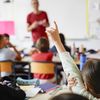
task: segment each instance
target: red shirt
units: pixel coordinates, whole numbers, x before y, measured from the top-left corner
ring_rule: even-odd
[[[47,23],[49,23],[48,18],[46,12],[42,11],[38,14],[33,13],[35,12],[31,12],[27,17],[27,23],[30,25],[36,21],[39,21],[46,20]],[[38,38],[39,39],[41,37],[46,37],[47,39],[47,34],[45,33],[46,27],[42,26],[44,25],[39,25],[38,27],[32,30],[32,34],[33,42],[36,42]]]
[[[48,52],[46,53],[36,53],[32,55],[32,60],[35,61],[52,61],[53,55],[53,53],[52,52]],[[42,74],[34,73],[33,76],[34,78],[43,79],[50,79],[54,77],[54,74]]]
[[[53,53],[51,52],[48,52],[44,53],[36,53],[32,55],[32,60],[35,61],[52,61]]]

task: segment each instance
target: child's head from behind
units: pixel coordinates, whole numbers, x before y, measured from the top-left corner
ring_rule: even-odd
[[[88,60],[84,66],[82,72],[83,80],[86,87],[89,92],[93,95],[98,98],[100,98],[100,60]]]
[[[80,95],[71,93],[65,93],[58,95],[50,99],[51,100],[88,100],[88,99]]]
[[[6,33],[3,34],[5,38],[6,37],[9,41],[10,37],[10,36]]]
[[[42,52],[48,52],[49,48],[49,42],[47,38],[43,37],[42,37],[38,39],[36,43],[36,48],[40,50]]]

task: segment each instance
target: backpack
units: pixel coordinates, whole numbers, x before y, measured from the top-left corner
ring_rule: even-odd
[[[8,76],[1,78],[0,83],[0,100],[25,100],[26,95],[24,91],[20,89],[20,87],[16,85],[14,79],[13,79]]]

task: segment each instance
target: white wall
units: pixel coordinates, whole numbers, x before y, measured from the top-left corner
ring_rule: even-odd
[[[7,4],[8,3],[3,3],[4,0],[0,0],[0,20],[14,20],[15,22],[15,36],[11,36],[11,41],[12,41],[16,44],[24,47],[28,47],[32,45],[31,37],[31,33],[28,33],[26,29],[26,17],[28,13],[32,11],[31,4],[30,0],[13,0],[14,2]],[[63,32],[67,37],[67,31],[68,25],[63,25],[64,21],[64,20],[61,19],[64,18],[65,18],[65,14],[64,14],[66,11],[66,9],[68,13],[68,8],[67,10],[65,5],[64,7],[64,4],[68,6],[68,2],[70,1],[71,2],[72,0],[71,1],[69,0],[46,0],[48,1],[39,0],[40,2],[40,8],[46,11],[47,11],[49,19],[50,19],[50,24],[52,24],[53,20],[55,20],[56,19],[59,25],[60,31],[61,32]],[[89,49],[92,48],[96,49],[100,49],[100,44],[99,46],[100,40],[100,39],[94,38],[96,39],[91,38],[87,40],[66,40],[66,41],[68,45],[72,45],[73,42],[77,43],[76,44],[76,46],[80,46],[80,44],[82,44]],[[89,13],[89,20],[89,25],[90,25],[92,21],[94,22],[96,19],[94,18],[99,17],[100,17],[100,12],[96,11],[96,12],[95,16],[93,13]],[[79,2],[77,2],[78,0],[73,0],[72,4],[73,5],[69,5],[69,8],[73,9],[75,9],[71,7],[74,7],[74,4],[78,4],[76,5],[79,6]],[[100,0],[89,0],[89,1],[91,5],[95,3],[96,1],[96,3],[100,2]],[[57,7],[62,8],[56,11],[56,9]],[[81,1],[80,3],[82,4],[84,0],[80,0]],[[76,16],[78,13],[79,16],[79,12],[78,12],[75,12]],[[70,17],[66,16],[66,18],[70,19],[71,21]],[[80,33],[82,30],[80,27],[79,29]],[[70,26],[72,24],[74,26],[72,22],[70,22]],[[49,2],[49,5],[48,5],[45,3]],[[74,30],[75,30],[75,27],[71,28]],[[92,6],[89,6],[89,11],[91,7]],[[73,37],[77,37],[75,36],[77,35],[73,36]],[[78,37],[82,36],[80,35],[81,36],[76,36]],[[81,14],[83,13],[81,12],[80,12]],[[90,17],[90,16],[92,16],[94,17]],[[70,14],[70,9],[69,12]],[[51,10],[50,8],[51,6]],[[92,19],[94,19],[94,21],[93,20]],[[30,38],[27,38],[28,37]]]
[[[26,18],[28,13],[32,11],[30,4],[30,1],[32,0],[13,0],[13,2],[9,3],[4,3],[4,0],[1,1],[1,0],[0,1],[0,20],[11,20],[15,22],[15,32],[14,34],[16,35],[11,36],[11,41],[15,44],[19,46],[26,47],[28,47],[32,45],[31,34],[32,33],[28,33],[27,30]]]

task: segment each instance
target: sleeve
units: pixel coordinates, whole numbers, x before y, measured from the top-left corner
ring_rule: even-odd
[[[62,62],[63,68],[67,76],[74,76],[72,75],[79,77],[81,79],[79,80],[83,80],[81,78],[81,74],[78,68],[73,60],[68,52],[63,52],[59,54],[61,62]]]
[[[52,61],[53,55],[53,53],[52,52],[48,52],[48,56],[47,60],[50,61]]]
[[[78,83],[77,82],[76,86],[73,86],[72,91],[75,93],[80,94],[89,98],[89,100],[97,100],[97,98],[96,98],[87,91],[84,86],[81,74],[78,68],[73,60],[68,52],[63,52],[59,54],[59,56],[61,60],[63,67],[64,70],[67,76],[67,77],[71,77],[69,76],[76,78],[76,79]]]
[[[7,59],[11,60],[15,60],[16,56],[16,53],[14,51],[7,49],[7,53],[6,51],[7,55],[6,53],[7,57],[6,55]]]

